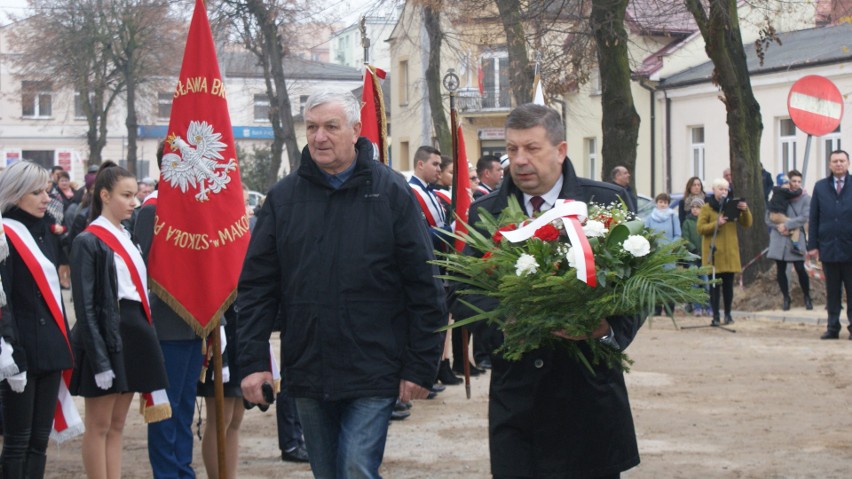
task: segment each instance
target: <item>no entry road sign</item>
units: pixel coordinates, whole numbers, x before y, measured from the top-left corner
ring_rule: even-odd
[[[809,75],[800,79],[793,84],[789,93],[787,104],[789,113],[792,120],[797,127],[810,135],[821,136],[833,131],[839,126],[844,110],[843,98],[837,87],[827,78],[816,75]]]

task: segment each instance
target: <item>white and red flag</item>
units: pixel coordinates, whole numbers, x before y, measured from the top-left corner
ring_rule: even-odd
[[[374,159],[387,165],[387,124],[381,81],[386,77],[386,72],[368,64],[365,68],[361,110],[361,136],[370,140],[374,148]]]
[[[157,215],[148,266],[150,289],[172,307],[200,336],[205,337],[217,326],[225,311],[235,299],[238,279],[249,240],[249,231],[225,90],[220,73],[209,23],[203,1],[197,0],[189,31],[180,75],[174,92],[171,115],[159,182]]]

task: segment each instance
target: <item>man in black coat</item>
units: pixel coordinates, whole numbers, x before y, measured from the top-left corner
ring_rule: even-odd
[[[241,384],[246,401],[263,405],[262,384],[272,382],[268,341],[277,316],[281,322],[281,353],[288,394],[295,398],[314,475],[318,477],[378,477],[392,408],[397,398],[404,402],[427,397],[436,375],[444,340],[435,331],[446,324],[445,294],[434,265],[427,263],[434,258],[426,227],[412,192],[402,176],[373,159],[373,144],[360,136],[360,102],[350,93],[320,92],[309,97],[304,108],[308,146],[303,151],[299,168],[272,187],[259,214],[238,284],[238,364],[244,377]]]
[[[828,319],[826,332],[822,334],[821,339],[838,339],[841,326],[839,318],[842,298],[842,287],[847,293],[847,318],[849,322],[850,340],[852,340],[852,310],[849,309],[848,298],[852,297],[852,189],[849,184],[849,154],[842,150],[837,150],[830,153],[829,166],[832,174],[816,182],[811,200],[808,241],[808,254],[816,259],[821,260],[825,274]]]
[[[495,478],[586,478],[613,477],[640,463],[632,417],[622,370],[601,364],[596,366],[594,375],[563,350],[543,348],[524,355],[520,361],[512,362],[494,353],[489,403],[489,429],[491,468]],[[507,206],[509,195],[516,197],[529,214],[550,209],[559,198],[604,203],[626,199],[626,191],[618,186],[577,177],[568,158],[564,127],[556,111],[539,105],[527,104],[515,109],[507,118],[506,135],[510,175],[497,192],[476,202],[470,208],[470,223],[475,226],[479,219],[478,210],[484,209],[496,216]],[[610,347],[625,349],[633,339],[641,323],[638,317],[603,317],[593,337]],[[493,299],[464,296],[483,309],[494,309]],[[453,312],[457,318],[469,317],[470,313],[454,303]]]

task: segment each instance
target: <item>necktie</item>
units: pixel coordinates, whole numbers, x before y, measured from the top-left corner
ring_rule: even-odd
[[[544,199],[540,196],[534,196],[530,198],[530,202],[533,208],[533,213],[537,213],[541,212],[541,207],[544,203]]]
[[[835,185],[836,183],[836,190],[837,194],[840,194],[843,188],[843,180],[839,179],[837,179]]]

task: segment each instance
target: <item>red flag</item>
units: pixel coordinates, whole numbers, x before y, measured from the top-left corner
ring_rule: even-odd
[[[151,290],[164,300],[202,337],[206,337],[235,298],[238,279],[249,240],[249,229],[224,86],[220,73],[210,28],[203,0],[197,0],[189,31],[180,75],[175,90],[159,185],[157,214],[148,268]]]
[[[484,96],[485,92],[484,84],[484,80],[485,74],[481,64],[481,62],[478,66],[477,77],[478,83],[478,87],[480,94],[480,96]]]
[[[368,65],[365,69],[362,95],[361,118],[362,127],[361,136],[368,138],[374,145],[374,159],[387,165],[387,125],[382,91],[379,79],[384,79],[386,74],[383,70]]]
[[[454,166],[453,185],[453,190],[455,197],[455,213],[456,219],[454,233],[466,233],[467,229],[462,222],[467,223],[469,210],[472,196],[470,186],[470,170],[466,154],[464,140],[460,124],[457,129],[458,135],[457,143],[456,162]],[[461,252],[465,244],[462,240],[456,239],[454,246],[457,251]]]

